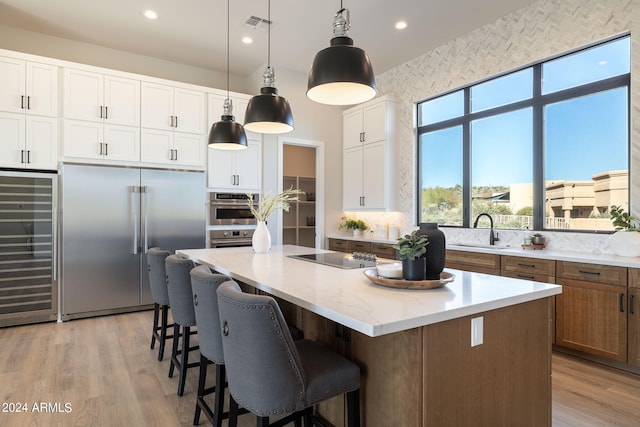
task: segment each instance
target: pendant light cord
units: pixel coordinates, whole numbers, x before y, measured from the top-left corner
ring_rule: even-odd
[[[271,12],[271,0],[268,0],[268,60],[267,67],[270,68],[270,51],[271,31],[271,26],[272,24],[270,10]]]
[[[230,68],[229,64],[230,60],[230,41],[229,43],[230,35],[230,0],[228,0],[227,3],[227,100],[229,100],[230,87],[230,80],[229,76],[230,72]]]

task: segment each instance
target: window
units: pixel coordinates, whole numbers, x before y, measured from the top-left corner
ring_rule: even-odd
[[[610,205],[620,205],[629,210],[629,134],[630,38],[625,36],[581,50],[418,103],[418,222],[436,222],[442,225],[468,227],[480,212],[492,214],[497,227],[510,229],[534,228],[538,230],[612,230],[609,212]]]

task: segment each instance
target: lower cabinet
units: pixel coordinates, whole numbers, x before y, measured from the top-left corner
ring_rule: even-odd
[[[343,239],[329,238],[329,250],[351,253],[352,252],[359,252],[372,253],[381,258],[396,259],[396,251],[391,244],[380,243],[376,242],[362,241]]]
[[[487,274],[500,275],[500,255],[465,251],[448,250],[446,253],[446,268],[457,269]]]
[[[628,312],[628,363],[635,366],[640,367],[640,269],[630,268],[629,271],[629,284],[628,293],[629,297]]]
[[[557,283],[563,286],[563,292],[556,297],[556,344],[565,347],[608,359],[623,362],[627,362],[627,268],[617,267],[559,261],[557,261]]]

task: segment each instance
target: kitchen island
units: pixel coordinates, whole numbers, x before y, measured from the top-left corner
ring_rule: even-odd
[[[561,286],[448,269],[455,277],[454,281],[439,289],[417,291],[387,288],[373,284],[363,274],[363,269],[343,269],[290,258],[289,256],[326,251],[294,246],[273,247],[269,254],[256,254],[249,248],[196,249],[177,252],[291,304],[297,309],[290,320],[305,331],[305,335],[341,352],[359,364],[362,370],[362,419],[365,426],[502,425],[551,425],[551,381],[550,298],[561,292]],[[342,401],[336,401],[320,408],[322,414],[334,425],[343,425]],[[483,343],[472,346],[472,318],[475,325],[475,339]],[[478,329],[481,321],[483,332]]]

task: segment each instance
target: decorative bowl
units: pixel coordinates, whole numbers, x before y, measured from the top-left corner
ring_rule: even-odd
[[[403,272],[402,267],[402,263],[395,262],[393,263],[386,263],[377,265],[377,272],[378,276],[387,278],[398,279],[402,278]]]

